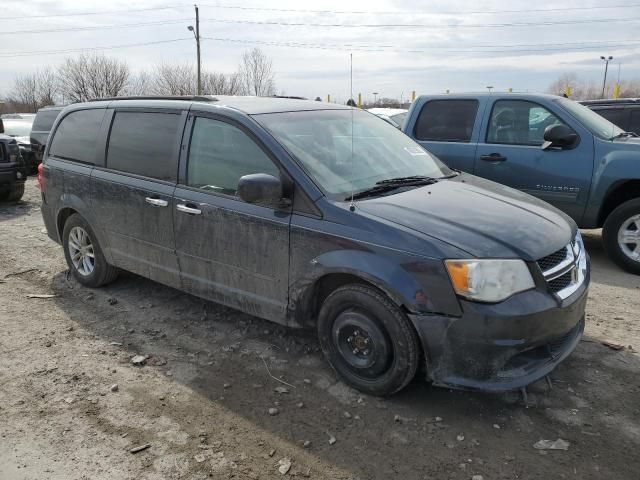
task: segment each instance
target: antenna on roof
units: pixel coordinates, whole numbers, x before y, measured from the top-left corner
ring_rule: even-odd
[[[351,212],[355,212],[354,195],[354,154],[353,150],[354,140],[353,136],[354,134],[354,109],[353,105],[350,106],[351,112],[351,184],[352,182],[351,191],[351,199],[349,208]],[[350,98],[351,104],[353,97],[353,55],[354,54],[350,53]]]

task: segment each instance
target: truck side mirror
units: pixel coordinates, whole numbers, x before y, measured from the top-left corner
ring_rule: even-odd
[[[542,145],[542,149],[546,150],[550,148],[557,148],[561,149],[570,148],[574,145],[577,140],[578,136],[572,129],[565,125],[559,124],[551,125],[546,128],[544,132],[544,139],[545,141]]]

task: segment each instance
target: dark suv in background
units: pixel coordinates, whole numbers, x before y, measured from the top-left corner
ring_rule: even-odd
[[[407,136],[372,114],[343,106],[290,99],[243,97],[201,97],[169,99],[113,99],[72,105],[60,113],[47,144],[39,178],[42,191],[42,213],[49,236],[61,244],[70,270],[79,283],[95,288],[114,280],[120,268],[283,325],[316,328],[325,357],[347,383],[365,392],[382,396],[398,391],[411,381],[420,363],[426,366],[428,379],[437,385],[490,390],[517,389],[546,375],[575,348],[582,335],[589,277],[588,257],[575,223],[563,213],[529,195],[471,175],[452,171]]]
[[[50,106],[39,109],[35,117],[30,134],[30,143],[36,166],[41,163],[45,145],[52,127],[59,113],[65,107],[61,106]]]
[[[608,120],[626,132],[632,132],[640,137],[640,99],[631,98],[633,99],[621,99],[597,100],[583,101],[582,103]]]
[[[15,138],[0,133],[0,201],[17,201],[21,199],[24,193],[25,182],[27,175],[27,169],[21,156],[18,144]],[[3,120],[0,118],[0,131],[3,131]]]

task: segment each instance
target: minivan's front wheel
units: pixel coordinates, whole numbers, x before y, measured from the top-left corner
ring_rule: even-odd
[[[608,217],[603,228],[603,239],[606,251],[612,260],[622,268],[632,273],[640,275],[640,199],[634,199],[626,202],[617,207]]]
[[[89,287],[98,287],[113,281],[117,276],[118,270],[107,262],[93,231],[87,222],[79,214],[72,214],[65,223],[63,234],[63,246],[68,267],[78,282]]]
[[[392,394],[404,388],[414,377],[419,363],[420,352],[418,339],[409,321],[402,311],[379,291],[366,285],[350,284],[337,289],[328,296],[321,307],[318,322],[318,331],[320,343],[326,358],[342,379],[355,388],[368,394],[384,396]]]

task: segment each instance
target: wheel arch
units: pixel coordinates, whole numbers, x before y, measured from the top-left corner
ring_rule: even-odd
[[[636,198],[640,198],[640,179],[628,179],[612,185],[606,195],[599,212],[597,226],[599,228],[603,226],[608,216],[620,205],[629,200]]]

